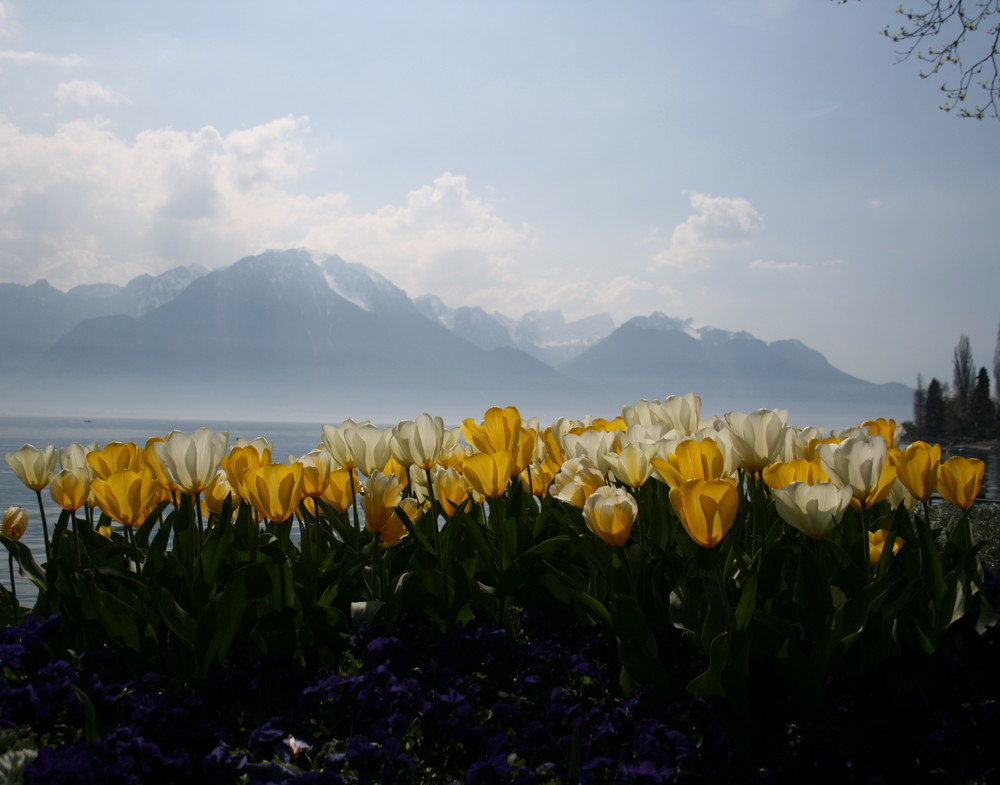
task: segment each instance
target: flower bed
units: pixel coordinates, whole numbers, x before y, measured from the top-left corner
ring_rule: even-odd
[[[135,444],[67,448],[56,472],[55,449],[24,448],[7,459],[39,497],[46,486],[62,511],[50,531],[40,506],[48,558],[39,565],[18,540],[26,514],[9,512],[0,541],[40,593],[28,617],[7,593],[1,636],[0,762],[27,782],[593,782],[990,781],[1000,725],[995,582],[981,570],[980,539],[969,515],[982,476],[981,461],[941,461],[939,448],[918,443],[902,451],[894,424],[877,420],[835,435],[791,427],[784,412],[766,410],[703,420],[695,395],[629,406],[614,421],[556,422],[544,430],[509,407],[452,430],[428,414],[388,429],[350,422],[323,428],[323,447],[277,464],[265,442],[228,444],[228,435],[204,430]],[[944,535],[933,527],[931,496],[938,492],[961,512]]]

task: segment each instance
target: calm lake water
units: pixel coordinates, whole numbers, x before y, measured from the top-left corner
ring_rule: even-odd
[[[67,418],[0,417],[0,454],[14,451],[27,443],[41,448],[51,444],[59,448],[78,442],[85,445],[94,441],[102,446],[111,441],[134,441],[142,445],[151,436],[163,436],[175,429],[189,433],[202,426],[228,431],[231,445],[238,436],[250,439],[261,435],[273,442],[273,458],[284,462],[289,454],[300,455],[313,449],[322,443],[322,423],[235,421],[144,420],[134,419],[95,418],[90,421]],[[4,461],[0,461],[0,512],[13,505],[26,507],[29,514],[29,525],[23,539],[40,563],[44,560],[43,536],[36,495],[20,482]],[[955,450],[948,453],[979,457],[986,461],[987,467],[981,494],[985,499],[1000,500],[1000,453],[968,450]],[[45,489],[42,494],[51,533],[60,511]],[[19,599],[34,596],[34,586],[20,576],[16,576]],[[10,579],[5,558],[0,560],[0,581],[6,586]]]

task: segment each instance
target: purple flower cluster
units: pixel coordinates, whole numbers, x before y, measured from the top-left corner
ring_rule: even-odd
[[[40,750],[23,774],[26,784],[225,783],[312,785],[359,783],[761,783],[796,781],[883,782],[992,781],[1000,776],[1000,627],[953,635],[950,648],[934,656],[909,654],[886,662],[876,672],[829,680],[823,710],[805,709],[783,685],[780,671],[755,673],[748,718],[726,702],[692,697],[684,691],[695,666],[681,638],[667,631],[657,644],[674,684],[666,696],[644,691],[625,697],[618,686],[618,651],[606,632],[554,616],[550,611],[526,611],[513,618],[511,630],[485,623],[443,633],[415,618],[405,618],[390,632],[362,628],[339,651],[317,650],[304,663],[274,657],[219,673],[193,690],[154,674],[128,680],[115,652],[105,649],[74,656],[58,647],[60,620],[29,617],[16,627],[0,630],[0,729],[29,729]],[[990,576],[986,589],[995,601],[1000,581]]]
[[[495,626],[476,626],[439,635],[414,623],[391,637],[367,630],[356,635],[339,668],[315,671],[311,677],[291,662],[260,662],[255,669],[221,675],[193,694],[152,674],[137,680],[115,681],[116,657],[109,651],[90,653],[70,662],[51,658],[45,643],[59,621],[28,618],[20,626],[0,631],[0,650],[5,676],[0,683],[0,723],[7,727],[29,727],[40,743],[39,756],[25,770],[24,783],[87,783],[234,782],[295,784],[464,782],[471,783],[623,782],[652,783],[707,781],[737,758],[720,725],[718,711],[706,701],[665,702],[645,693],[624,699],[606,678],[615,648],[585,627],[558,626],[545,629],[526,613],[517,636]]]

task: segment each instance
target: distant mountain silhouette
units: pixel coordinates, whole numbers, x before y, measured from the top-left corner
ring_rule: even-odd
[[[518,320],[468,307],[452,309],[431,295],[412,301],[403,290],[365,266],[297,250],[267,252],[206,273],[203,268],[180,268],[158,277],[141,276],[124,287],[92,285],[61,293],[43,281],[27,286],[0,284],[0,342],[6,406],[23,413],[103,412],[131,416],[178,416],[331,421],[349,416],[390,422],[428,411],[450,418],[480,415],[488,406],[514,404],[527,416],[612,416],[636,401],[695,391],[704,398],[704,415],[760,406],[790,408],[796,424],[812,412],[838,421],[817,424],[844,426],[864,417],[907,416],[912,392],[905,385],[874,385],[833,368],[822,355],[794,340],[766,343],[746,333],[704,328],[658,313],[630,320],[616,329],[607,314],[567,323],[559,311],[531,312]]]

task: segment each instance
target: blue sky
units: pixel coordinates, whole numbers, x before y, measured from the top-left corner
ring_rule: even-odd
[[[479,305],[514,317],[535,308],[560,308],[570,319],[605,310],[618,322],[655,311],[772,340],[797,337],[849,373],[877,382],[951,377],[951,354],[960,334],[970,335],[975,363],[991,367],[998,326],[997,206],[1000,202],[999,122],[960,120],[938,110],[940,80],[920,80],[916,62],[895,63],[894,46],[879,33],[894,20],[894,3],[871,0],[839,6],[826,0],[648,1],[363,2],[175,2],[0,0],[0,280],[27,284],[43,277],[59,288],[99,281],[117,282],[191,262],[217,267],[265,249],[303,246],[371,266],[415,296],[432,290],[450,305]]]

